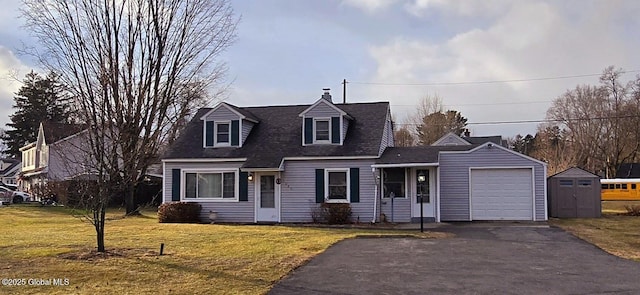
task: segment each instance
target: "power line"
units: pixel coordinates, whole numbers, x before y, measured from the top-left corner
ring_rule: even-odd
[[[636,118],[640,117],[640,115],[627,115],[623,116],[612,116],[604,117],[582,118],[560,119],[553,119],[531,120],[525,120],[503,121],[497,121],[475,122],[469,122],[465,124],[469,125],[491,125],[514,124],[541,123],[566,122],[583,121],[600,120],[615,119]],[[405,125],[416,126],[423,125],[420,123],[393,123],[396,125]]]
[[[553,102],[552,100],[549,100],[545,101],[541,101],[519,102],[515,102],[493,103],[482,103],[460,104],[445,104],[444,106],[448,107],[457,106],[485,106],[496,105],[512,105],[533,104],[540,104]],[[409,107],[416,108],[416,104],[391,104],[391,106],[398,107]]]
[[[463,85],[486,84],[506,83],[527,82],[539,81],[556,80],[578,78],[586,77],[601,76],[602,74],[601,72],[596,74],[590,74],[572,75],[551,77],[529,78],[518,79],[500,80],[476,81],[448,82],[438,82],[416,83],[397,83],[375,82],[369,82],[347,81],[352,84],[369,85],[394,86],[442,86]],[[628,70],[626,71],[621,71],[622,74],[640,72],[640,70]]]

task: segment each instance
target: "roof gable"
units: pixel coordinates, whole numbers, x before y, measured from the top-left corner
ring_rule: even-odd
[[[533,161],[546,167],[547,163],[512,150],[495,143],[491,142],[486,142],[486,143],[479,145],[472,149],[467,151],[443,151],[443,153],[472,153],[484,148],[494,148],[502,150],[515,155],[522,158],[532,161]]]
[[[38,144],[42,144],[42,141],[48,145],[52,144],[66,138],[76,134],[86,129],[86,125],[82,124],[72,124],[56,122],[47,121],[43,121],[40,125],[38,137]]]
[[[342,116],[344,116],[350,119],[354,118],[351,116],[346,112],[327,100],[323,98],[320,98],[320,99],[300,113],[299,116],[301,117],[305,117],[307,113],[311,111],[317,107],[323,105],[325,105],[331,108],[337,112]]]
[[[233,105],[229,104],[225,102],[222,102],[217,105],[204,114],[205,115],[200,116],[200,120],[207,121],[207,118],[214,113],[222,108],[224,108],[238,116],[239,119],[243,119],[248,120],[254,123],[259,123],[258,119],[254,115],[247,111]]]
[[[459,145],[470,145],[471,143],[467,141],[455,134],[451,132],[449,132],[433,143],[432,146],[438,146]]]
[[[551,177],[572,177],[570,178],[577,177],[595,177],[599,178],[599,176],[597,175],[582,169],[578,167],[572,167],[570,168],[565,170],[554,175],[550,176]]]

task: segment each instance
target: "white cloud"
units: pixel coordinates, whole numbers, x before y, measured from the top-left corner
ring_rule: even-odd
[[[10,50],[0,45],[0,124],[0,128],[6,128],[5,125],[9,120],[9,115],[13,113],[12,104],[13,106],[13,98],[15,94],[21,86],[21,82],[22,78],[29,68],[23,64],[21,62]]]
[[[394,4],[397,0],[343,0],[341,4],[351,6],[356,8],[361,9],[369,13],[371,13],[388,7]]]
[[[416,16],[423,16],[429,11],[435,10],[444,12],[448,14],[452,14],[464,16],[486,16],[495,15],[505,11],[514,3],[514,1],[496,0],[469,1],[467,0],[415,0],[405,4],[405,9],[410,13]]]
[[[598,73],[609,65],[630,68],[640,66],[640,61],[634,51],[638,44],[636,40],[615,32],[612,22],[619,11],[613,11],[609,6],[605,11],[597,5],[581,8],[579,15],[567,15],[574,12],[544,1],[526,1],[513,5],[505,12],[492,18],[486,29],[474,28],[438,42],[417,38],[399,37],[383,45],[370,47],[369,54],[377,62],[377,69],[370,80],[388,83],[416,83],[486,81],[507,80]],[[597,77],[579,79],[441,86],[371,86],[369,96],[385,100],[390,100],[397,118],[401,120],[415,102],[425,95],[437,93],[444,99],[444,104],[459,111],[472,122],[514,121],[543,119],[550,103],[525,103],[535,101],[550,101],[578,84],[587,83],[597,83]],[[535,132],[536,124],[510,125],[472,125],[472,132],[478,135],[502,134],[506,136]],[[450,6],[462,13],[473,13],[475,4],[483,1],[452,2],[448,1],[418,1],[413,4],[424,8]]]

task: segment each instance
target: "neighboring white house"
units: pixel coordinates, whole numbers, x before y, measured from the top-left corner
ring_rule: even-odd
[[[20,148],[22,155],[22,162],[20,175],[18,183],[20,189],[32,193],[36,185],[43,184],[50,180],[62,180],[71,178],[84,172],[85,168],[85,153],[81,147],[85,141],[83,135],[84,125],[49,122],[42,122],[39,127],[37,140]]]

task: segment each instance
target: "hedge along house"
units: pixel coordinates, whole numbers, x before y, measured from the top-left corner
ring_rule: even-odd
[[[545,164],[490,142],[475,144],[449,133],[434,146],[405,148],[393,147],[393,128],[388,102],[341,104],[334,104],[327,90],[313,105],[298,105],[255,107],[239,107],[223,102],[213,108],[201,108],[163,158],[164,202],[196,202],[201,204],[203,220],[212,210],[220,222],[312,222],[312,212],[322,203],[349,203],[353,211],[352,219],[363,222],[387,220],[398,222],[415,222],[420,220],[418,200],[422,197],[423,216],[429,221],[454,220],[546,220]]]

